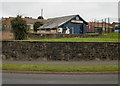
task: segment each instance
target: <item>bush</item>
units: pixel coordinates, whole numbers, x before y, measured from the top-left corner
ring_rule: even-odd
[[[44,19],[43,16],[39,16],[38,19]]]
[[[23,16],[17,15],[17,17],[11,21],[12,29],[15,39],[16,40],[22,40],[27,38],[27,33],[28,35],[27,30],[27,26],[26,21],[23,20],[22,17]]]
[[[34,31],[37,32],[38,28],[43,25],[43,22],[35,22],[34,25]]]

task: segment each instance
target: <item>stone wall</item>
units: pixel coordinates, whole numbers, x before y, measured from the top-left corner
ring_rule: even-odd
[[[30,41],[3,41],[2,44],[2,52],[4,59],[19,60],[96,60],[103,60],[105,59],[114,60],[118,59],[119,55],[118,48],[119,43],[107,42],[109,43],[101,42],[48,42]]]
[[[79,37],[83,38],[92,37],[100,37],[100,35],[98,34],[94,35],[82,34],[41,34],[35,33],[37,34],[33,33],[29,33],[28,36],[30,39],[43,39],[48,38],[46,39],[51,38],[70,38]]]

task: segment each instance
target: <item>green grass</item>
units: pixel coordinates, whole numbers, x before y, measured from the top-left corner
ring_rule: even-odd
[[[3,64],[2,67],[3,70],[13,70],[28,71],[46,71],[61,72],[98,72],[113,71],[118,71],[118,66],[117,65],[113,65],[109,66],[111,65],[107,66],[60,66],[56,65],[58,66],[53,65],[55,66],[49,65],[34,65],[20,64]]]
[[[35,39],[31,40],[13,40],[16,41],[47,41],[60,42],[120,42],[120,39],[119,41],[118,37],[120,34],[120,33],[103,33],[102,37],[98,37],[94,38],[96,37],[92,38],[93,37],[89,38],[64,38],[50,39],[45,39],[33,40]],[[93,35],[97,33],[87,33]]]
[[[103,36],[103,38],[118,38],[120,35],[120,33],[104,33]]]
[[[30,29],[28,32],[31,33],[37,33],[35,31]]]
[[[51,41],[64,42],[118,42],[118,39],[104,38],[62,38],[58,39],[49,39],[35,40],[31,40],[34,41]],[[28,41],[32,41],[30,40],[25,40]]]

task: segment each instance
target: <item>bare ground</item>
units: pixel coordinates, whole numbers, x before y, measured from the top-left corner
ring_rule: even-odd
[[[110,61],[112,60],[98,61],[93,60],[95,61],[91,60],[93,61],[16,61],[4,60],[6,61],[2,61],[2,63],[9,64],[33,64],[46,65],[66,65],[79,66],[88,66],[101,65],[118,65],[118,60],[114,60]]]

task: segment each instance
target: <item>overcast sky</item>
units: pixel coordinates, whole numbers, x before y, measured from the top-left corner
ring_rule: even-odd
[[[24,16],[27,16],[36,18],[41,15],[41,8],[43,8],[43,15],[45,19],[50,18],[62,16],[73,15],[79,14],[81,17],[87,21],[91,21],[95,19],[101,20],[102,19],[110,17],[111,19],[111,21],[117,19],[118,15],[118,4],[117,0],[111,1],[113,0],[106,1],[105,3],[105,0],[103,1],[93,1],[89,2],[85,0],[84,2],[73,0],[69,0],[69,3],[68,0],[50,0],[49,2],[45,0],[37,1],[39,0],[33,1],[34,0],[29,0],[25,2],[21,0],[18,0],[17,2],[13,0],[11,2],[7,0],[4,0],[0,5],[2,4],[2,9],[0,8],[2,11],[2,15],[1,13],[0,16],[7,17],[11,16],[12,17],[17,16],[15,15],[20,14]]]

